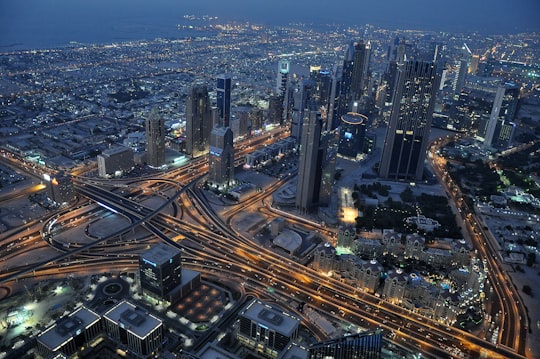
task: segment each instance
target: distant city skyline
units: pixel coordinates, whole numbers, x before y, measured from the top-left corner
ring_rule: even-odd
[[[501,0],[493,0],[489,2],[458,0],[452,2],[387,0],[375,2],[361,2],[353,0],[339,0],[331,2],[320,0],[289,2],[282,0],[254,2],[250,0],[232,0],[225,2],[214,0],[203,0],[192,3],[170,0],[145,1],[139,0],[117,0],[113,2],[104,0],[82,1],[56,0],[26,0],[20,1],[0,0],[0,52],[7,47],[35,47],[44,48],[64,45],[70,41],[102,43],[137,39],[138,35],[148,39],[163,36],[174,36],[175,28],[185,14],[218,16],[224,21],[238,20],[270,25],[284,24],[296,21],[317,24],[338,24],[362,26],[367,24],[390,29],[411,29],[425,31],[466,32],[479,32],[487,34],[503,34],[540,31],[540,22],[536,17],[540,10],[540,3],[535,0],[518,0],[511,3]]]

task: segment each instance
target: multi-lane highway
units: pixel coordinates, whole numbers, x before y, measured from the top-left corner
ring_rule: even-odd
[[[261,202],[289,179],[284,178],[240,204],[228,207],[227,212],[215,213],[197,185],[200,174],[208,167],[205,159],[198,159],[184,167],[133,182],[103,181],[75,178],[75,183],[79,193],[95,203],[78,209],[76,213],[60,213],[44,223],[40,237],[44,239],[39,245],[36,231],[30,234],[24,239],[42,247],[52,247],[58,253],[51,258],[18,266],[0,274],[0,284],[17,278],[68,273],[87,273],[107,266],[109,271],[137,267],[137,255],[153,241],[160,240],[181,248],[183,252],[184,265],[199,270],[208,275],[239,283],[247,291],[279,302],[293,310],[303,303],[309,308],[365,328],[381,327],[392,341],[411,350],[421,351],[425,357],[478,357],[482,355],[492,358],[523,358],[512,348],[518,348],[520,341],[506,342],[502,345],[491,343],[467,332],[441,324],[383,300],[325,275],[261,246],[229,227],[229,219],[239,211]],[[57,240],[58,234],[72,226],[81,226],[110,211],[125,217],[127,224],[106,236],[68,245]],[[129,243],[123,235],[141,225],[148,233],[148,237]],[[163,204],[150,209],[142,202],[147,195],[160,197]],[[324,333],[314,326],[313,331],[323,340]],[[0,251],[8,250],[9,241]],[[512,294],[501,293],[502,298]],[[307,221],[301,225],[309,226]],[[487,248],[485,255],[490,256]]]
[[[438,149],[454,138],[446,138],[435,142],[430,151],[433,168],[440,181],[449,195],[449,199],[454,201],[459,211],[465,227],[468,231],[473,245],[481,259],[487,264],[489,280],[497,301],[492,305],[493,311],[492,316],[499,319],[501,328],[497,341],[498,345],[513,348],[519,353],[525,354],[527,318],[526,310],[517,290],[511,281],[508,274],[502,270],[500,265],[497,246],[492,236],[480,225],[481,221],[477,217],[476,213],[464,200],[460,189],[448,174],[445,167],[446,160],[438,155]]]

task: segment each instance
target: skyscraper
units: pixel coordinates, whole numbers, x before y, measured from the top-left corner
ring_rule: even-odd
[[[341,79],[339,87],[339,101],[336,113],[333,115],[340,119],[345,114],[350,111],[353,102],[360,99],[365,93],[367,83],[369,66],[370,52],[371,47],[369,43],[364,43],[362,40],[358,42],[350,44],[346,51],[344,58],[341,74]]]
[[[211,132],[210,142],[211,144],[209,154],[209,168],[208,179],[212,184],[229,186],[234,179],[234,160],[233,133],[229,127],[215,126]]]
[[[351,86],[350,90],[351,94],[351,101],[353,102],[358,100],[366,94],[366,87],[368,83],[368,79],[369,73],[368,74],[371,47],[370,43],[364,43],[362,40],[354,44],[354,62],[352,71]],[[348,106],[352,106],[350,102]]]
[[[280,100],[280,104],[281,108],[279,124],[283,124],[287,117],[286,111],[288,107],[288,94],[289,80],[290,64],[288,60],[282,59],[278,61],[278,71],[277,78],[276,91],[277,95]]]
[[[302,137],[302,132],[303,124],[307,107],[313,97],[315,82],[311,80],[302,80],[300,83],[298,88],[294,91],[293,96],[293,102],[294,102],[292,114],[291,129],[291,136],[295,138],[298,142]]]
[[[338,153],[348,157],[355,158],[360,153],[362,153],[366,128],[368,118],[364,115],[352,112],[350,112],[342,116],[340,128]]]
[[[159,167],[165,164],[165,127],[163,118],[159,114],[158,109],[154,107],[151,111],[145,122],[146,136],[146,141],[147,163],[153,167]]]
[[[468,64],[467,60],[463,59],[461,59],[457,67],[457,68],[454,80],[452,84],[452,87],[454,94],[459,94],[462,90],[465,85],[465,82],[468,68]]]
[[[210,138],[209,163],[209,174],[208,178],[209,182],[215,185],[223,185],[227,186],[231,185],[234,179],[234,157],[233,134],[230,128],[231,90],[231,77],[228,75],[220,75],[217,79],[217,84],[216,88],[217,94],[217,112],[218,122],[211,131]]]
[[[212,122],[210,102],[207,87],[203,85],[196,85],[190,88],[186,101],[186,153],[195,158],[208,152],[209,148],[210,133],[212,128]]]
[[[311,101],[309,108],[306,112],[302,130],[302,136],[300,146],[300,155],[298,169],[298,177],[296,197],[296,205],[299,210],[303,212],[309,212],[320,206],[325,206],[329,204],[330,198],[332,191],[333,178],[335,170],[335,162],[337,151],[337,144],[335,131],[322,131],[322,121],[320,112],[315,101]]]
[[[516,113],[518,100],[519,100],[519,87],[513,84],[501,84],[496,91],[489,119],[486,128],[484,138],[484,146],[504,149],[511,143],[515,127],[513,121]]]
[[[216,94],[217,101],[218,117],[221,125],[225,127],[229,127],[230,123],[231,103],[231,79],[230,75],[222,74],[217,77],[217,87],[216,85],[217,96]]]
[[[382,344],[382,334],[381,330],[369,331],[371,332],[360,333],[316,343],[309,348],[309,352],[308,359],[376,359],[381,358]]]
[[[320,169],[322,164],[322,157],[320,153],[320,141],[322,122],[319,111],[316,110],[316,105],[312,104],[310,109],[307,113],[303,123],[302,136],[300,144],[300,155],[298,169],[298,177],[296,195],[296,205],[302,212],[308,212],[314,209],[318,203],[321,177]]]
[[[431,62],[415,61],[408,61],[398,67],[393,105],[386,134],[379,171],[379,175],[383,178],[421,180],[423,173],[423,166],[426,155],[427,146],[435,101],[436,92],[438,84],[435,65]]]

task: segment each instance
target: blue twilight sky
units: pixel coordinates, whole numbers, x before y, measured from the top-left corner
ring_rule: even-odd
[[[216,15],[226,20],[247,20],[262,24],[280,24],[296,21],[322,23],[334,23],[363,25],[367,23],[389,29],[395,28],[457,32],[479,32],[489,34],[499,34],[540,31],[540,0],[341,0],[131,0],[0,0],[0,48],[15,44],[38,45],[42,47],[65,41],[82,41],[109,42],[128,39],[146,31],[149,37],[157,36],[174,28],[184,14],[203,14]]]

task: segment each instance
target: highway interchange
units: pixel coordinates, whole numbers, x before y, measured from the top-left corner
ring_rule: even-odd
[[[239,204],[230,206],[222,213],[217,213],[199,186],[208,167],[206,158],[198,158],[181,167],[151,177],[128,180],[102,180],[76,175],[73,180],[80,198],[76,206],[53,214],[48,218],[30,223],[1,237],[0,250],[2,260],[11,261],[8,270],[0,272],[0,285],[10,288],[10,283],[24,278],[63,277],[70,274],[83,275],[106,271],[110,272],[135,271],[138,264],[138,254],[159,240],[180,248],[185,266],[225,281],[238,283],[244,292],[278,302],[294,311],[302,302],[310,308],[363,328],[381,328],[388,339],[400,346],[422,353],[423,357],[441,358],[456,357],[523,358],[525,339],[523,307],[518,294],[505,273],[499,269],[493,246],[471,211],[458,202],[476,248],[488,264],[490,281],[493,285],[497,302],[493,305],[502,312],[501,330],[497,345],[460,329],[449,327],[395,305],[320,273],[260,245],[228,225],[230,218],[240,211],[266,203],[273,192],[291,179],[292,175],[283,178]],[[61,233],[88,228],[88,224],[113,213],[126,219],[126,225],[103,237],[96,238],[86,235],[86,240],[65,242]],[[281,138],[273,133],[262,136],[237,150],[239,156],[257,146]],[[287,220],[310,230],[327,233],[330,229],[292,215]],[[129,233],[141,227],[148,233],[144,238],[133,241]],[[319,328],[306,320],[305,324],[322,340],[325,336]],[[159,197],[161,205],[147,205],[147,197]],[[34,261],[13,260],[24,257],[28,250],[32,250]],[[443,181],[450,193],[457,192],[452,185]],[[460,195],[456,193],[451,198],[457,202]]]

